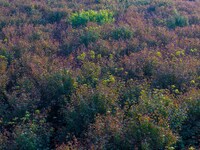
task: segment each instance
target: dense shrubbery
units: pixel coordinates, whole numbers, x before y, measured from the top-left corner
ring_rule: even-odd
[[[168,27],[173,29],[177,27],[183,27],[188,25],[189,24],[188,19],[187,17],[181,15],[176,13],[176,14],[169,19],[167,23],[167,25]]]
[[[112,31],[111,36],[112,38],[116,40],[123,39],[124,40],[129,39],[133,36],[133,32],[127,28],[123,27],[119,27],[121,28],[116,28],[116,29]]]
[[[109,23],[114,21],[113,15],[114,16],[113,12],[112,12],[108,10],[101,10],[97,11],[91,10],[86,11],[82,10],[81,12],[77,12],[72,14],[70,18],[70,20],[72,24],[72,26],[76,27],[80,26],[84,26],[89,22],[96,22],[100,24]]]
[[[134,105],[129,109],[127,114],[123,114],[122,112],[118,112],[114,115],[108,114],[104,117],[97,118],[97,120],[90,130],[89,135],[89,139],[93,141],[95,145],[92,145],[96,148],[105,149],[115,148],[118,149],[155,149],[170,148],[178,139],[176,135],[170,129],[174,130],[181,127],[182,122],[184,121],[186,117],[185,115],[186,113],[183,108],[175,107],[173,106],[175,105],[172,99],[167,96],[163,95],[161,91],[155,91],[152,93],[146,93],[145,91],[141,91],[140,101],[138,104]],[[177,116],[182,116],[178,120]],[[149,96],[149,94],[153,94]]]
[[[60,150],[67,149],[120,149],[149,150],[198,149],[200,145],[200,93],[200,36],[199,1],[181,0],[87,0],[61,0],[57,1],[47,0],[36,0],[32,1],[18,0],[13,1],[1,0],[0,5],[0,150],[45,150],[56,149]]]
[[[200,121],[199,119],[200,111],[200,106],[199,91],[192,91],[191,94],[188,95],[191,97],[187,97],[187,101],[186,102],[188,106],[188,115],[187,120],[185,120],[182,126],[182,128],[180,132],[181,138],[182,136],[180,144],[182,147],[182,148],[186,146],[187,145],[192,145],[197,147],[199,146],[199,142],[195,139],[199,139],[200,131],[199,125]]]
[[[83,35],[80,36],[80,42],[84,44],[86,46],[88,46],[90,43],[95,42],[98,40],[100,35],[99,35],[98,31],[93,30],[89,29],[85,31],[84,31]]]

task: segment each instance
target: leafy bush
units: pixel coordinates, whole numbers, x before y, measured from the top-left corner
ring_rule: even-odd
[[[131,109],[131,112],[129,117],[131,117],[130,121],[127,125],[127,138],[133,140],[137,146],[138,145],[141,150],[145,145],[146,149],[160,149],[169,147],[176,143],[177,139],[176,134],[172,133],[174,132],[178,132],[181,127],[183,122],[186,118],[186,111],[183,107],[178,107],[173,103],[173,99],[172,99],[162,92],[164,91],[154,90],[154,92],[149,92],[149,93],[143,90],[140,97],[139,104],[135,106]],[[176,117],[179,116],[179,118]]]
[[[41,105],[45,107],[52,106],[57,106],[61,107],[66,104],[67,101],[69,101],[69,98],[71,94],[75,87],[74,86],[74,82],[75,82],[73,78],[71,78],[70,74],[65,70],[66,71],[61,71],[53,74],[49,76],[46,76],[46,80],[44,80],[44,84],[42,85],[42,89],[43,93],[42,94],[43,100]],[[58,111],[56,110],[51,110],[54,111]]]
[[[0,53],[1,59],[3,59],[7,60],[8,64],[10,64],[13,59],[13,54],[11,53],[7,50],[3,48],[1,50],[0,48]]]
[[[144,117],[139,117],[139,121],[137,122],[134,120],[130,121],[130,122],[128,125],[127,134],[126,132],[127,140],[134,141],[136,141],[132,143],[128,143],[131,148],[134,148],[133,144],[134,145],[138,145],[135,147],[138,147],[140,149],[146,149],[144,150],[151,149],[164,149],[171,146],[175,143],[176,143],[177,139],[175,135],[174,136],[171,130],[169,129],[158,126],[151,122],[150,121],[148,117],[142,116]]]
[[[26,112],[25,116],[22,118],[20,119],[25,122],[26,122],[25,125],[18,125],[15,129],[15,135],[14,135],[16,142],[16,147],[12,149],[27,150],[33,150],[38,149],[49,150],[50,140],[51,133],[52,131],[47,124],[45,119],[42,115],[38,109],[36,112],[35,110],[34,118],[31,117],[29,112]]]
[[[158,74],[158,75],[156,79],[153,83],[153,86],[159,88],[165,89],[170,87],[172,85],[180,85],[181,83],[181,79],[179,82],[176,76],[172,74],[168,73],[163,73]]]
[[[108,10],[102,10],[98,11],[90,10],[86,11],[82,10],[81,12],[76,12],[71,15],[69,20],[70,20],[71,23],[73,27],[85,26],[88,22],[96,22],[100,24],[109,23],[114,21],[114,16],[113,12],[112,12]]]
[[[112,31],[111,36],[112,38],[116,40],[123,39],[123,40],[130,39],[133,35],[133,33],[129,28],[125,27],[118,27],[120,28],[116,28],[116,29]]]
[[[189,25],[188,18],[177,13],[178,14],[176,14],[169,19],[167,23],[167,26],[172,29],[175,29],[177,27],[181,27],[188,26]]]
[[[69,110],[63,112],[65,113],[64,118],[66,125],[65,130],[64,128],[65,134],[65,136],[70,133],[71,135],[70,139],[74,135],[77,137],[83,136],[84,131],[87,130],[88,126],[95,121],[94,120],[94,119],[97,114],[105,114],[105,113],[107,109],[106,101],[104,96],[100,94],[94,94],[90,95],[90,99],[88,96],[87,99],[78,99],[79,101],[77,102],[73,101],[74,105],[71,111]]]
[[[91,30],[87,30],[87,32],[86,30],[80,38],[80,42],[84,44],[85,44],[86,48],[90,43],[95,42],[99,39],[100,36],[98,32],[96,31]]]
[[[80,79],[79,82],[82,83],[94,86],[96,85],[99,78],[99,76],[101,72],[101,67],[98,65],[92,62],[84,62],[82,68],[83,69],[82,74],[79,79]]]
[[[1,21],[0,24],[0,32],[7,24],[7,22],[5,21]]]
[[[200,148],[199,116],[200,60],[200,20],[199,11],[200,3],[196,0],[44,0],[14,0],[0,0],[0,149],[4,150],[29,149],[47,150],[54,149],[108,149],[163,150]],[[194,93],[189,92],[195,89]]]
[[[57,22],[57,24],[60,20],[61,22],[61,19],[67,16],[67,13],[63,11],[54,11],[56,12],[52,11],[54,12],[48,12],[48,13],[44,15],[44,17],[47,23],[53,23]]]
[[[124,113],[119,110],[114,113],[109,113],[105,116],[100,116],[96,117],[96,122],[92,126],[89,131],[89,138],[95,148],[104,149],[166,149],[174,145],[178,139],[178,138],[174,132],[181,127],[182,123],[186,117],[185,113],[181,107],[177,107],[170,98],[161,91],[156,90],[152,93],[148,93],[142,90],[140,98],[139,103],[130,107],[128,113]],[[176,117],[179,116],[179,118]]]
[[[138,103],[139,101],[139,97],[141,96],[140,92],[141,94],[141,90],[140,87],[137,86],[133,84],[132,84],[130,85],[129,85],[125,88],[122,90],[122,92],[120,104],[121,107],[128,106],[130,107]]]
[[[63,121],[60,130],[58,130],[56,134],[58,136],[54,137],[59,141],[72,140],[73,136],[80,137],[84,137],[85,135],[86,130],[88,129],[89,125],[93,123],[97,114],[105,114],[108,109],[109,111],[110,107],[110,99],[106,97],[106,95],[102,93],[97,90],[93,89],[87,85],[83,84],[78,87],[72,97],[70,105],[66,105],[61,111],[62,113],[62,117]]]
[[[200,119],[199,121],[200,115],[200,99],[198,98],[191,97],[191,99],[187,100],[188,111],[188,115],[187,119],[183,124],[183,126],[180,132],[181,138],[182,136],[181,140],[182,148],[188,145],[193,146],[197,148],[199,148],[200,146],[200,144],[198,140],[199,139],[200,131]]]
[[[18,148],[20,149],[18,150],[33,150],[37,149],[37,145],[36,141],[35,141],[37,137],[34,137],[34,135],[30,133],[23,133],[19,135],[16,140]]]

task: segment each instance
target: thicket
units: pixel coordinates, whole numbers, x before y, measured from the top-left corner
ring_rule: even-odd
[[[114,13],[112,11],[106,10],[98,10],[100,11],[90,10],[86,11],[82,10],[83,11],[73,13],[70,17],[70,20],[73,27],[85,26],[88,22],[95,22],[100,24],[109,23],[114,21]]]
[[[199,149],[200,145],[200,32],[200,2],[196,0],[109,0],[75,0],[71,1],[61,0],[57,1],[45,0],[37,0],[33,1],[19,0],[12,1],[6,0],[0,0],[0,150],[46,150],[55,149],[59,150],[72,149],[122,149],[145,150],[172,150],[176,149],[186,150]]]

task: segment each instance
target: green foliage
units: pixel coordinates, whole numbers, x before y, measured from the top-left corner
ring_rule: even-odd
[[[16,140],[18,146],[20,150],[33,150],[37,149],[37,143],[35,142],[36,138],[35,136],[34,138],[34,135],[30,133],[24,133],[23,135],[23,133],[19,135]]]
[[[82,10],[83,11],[73,13],[70,17],[70,21],[73,27],[85,26],[88,22],[96,22],[100,24],[109,23],[114,21],[114,16],[113,12],[112,12],[108,10],[102,10],[98,11],[90,10],[86,11]]]
[[[88,30],[87,32],[86,30],[80,38],[80,42],[84,44],[85,44],[86,48],[90,43],[96,42],[99,38],[99,36],[100,36],[98,32],[92,30]]]
[[[167,7],[171,7],[169,6],[173,5],[173,1],[169,0],[155,0],[151,1],[151,3],[147,10],[149,12],[154,12],[159,9],[162,8]]]
[[[88,127],[90,124],[94,122],[94,119],[97,114],[105,114],[108,106],[107,105],[105,97],[102,95],[97,93],[91,94],[89,90],[88,92],[89,92],[87,96],[86,94],[86,98],[81,98],[77,97],[76,101],[78,100],[78,102],[73,102],[74,104],[74,106],[72,110],[66,111],[64,110],[65,115],[64,118],[66,123],[65,134],[70,133],[73,135],[79,136],[83,134],[84,134],[84,132]]]
[[[152,61],[147,62],[144,66],[143,69],[143,71],[145,76],[152,76],[154,73],[155,67],[155,63]]]
[[[167,22],[167,26],[171,29],[175,29],[177,27],[184,27],[189,25],[188,18],[177,13],[175,15],[170,18]]]
[[[6,21],[1,21],[0,24],[0,31],[7,25]]]
[[[49,12],[45,15],[44,16],[47,23],[53,23],[57,22],[57,23],[61,21],[61,19],[64,19],[62,18],[67,17],[67,13],[63,11],[56,11],[54,12]]]
[[[173,74],[167,73],[162,73],[164,74],[159,74],[155,80],[152,85],[155,87],[159,88],[163,88],[164,89],[170,87],[172,85],[176,85],[177,88],[180,88],[181,83],[182,85],[183,80],[178,78]]]
[[[171,98],[166,95],[163,95],[162,90],[154,90],[154,94],[153,92],[152,95],[148,96],[148,95],[149,94],[144,91],[141,92],[141,101],[139,107],[138,105],[138,109],[142,112],[141,113],[147,114],[145,113],[149,114],[149,117],[154,119],[154,123],[158,124],[162,126],[167,126],[169,125],[172,130],[176,131],[180,129],[183,122],[186,118],[186,108],[179,106],[178,108]],[[179,118],[176,117],[179,116]]]
[[[101,72],[101,67],[98,65],[92,62],[84,62],[83,67],[82,65],[83,73],[82,71],[82,76],[80,76],[80,80],[79,82],[88,84],[94,86],[96,85],[99,79],[99,76]]]
[[[136,0],[136,2],[135,0],[133,4],[137,6],[140,5],[146,5],[150,4],[151,0]]]
[[[83,53],[81,54],[76,58],[79,60],[84,61],[86,56],[86,55],[87,54]]]
[[[106,85],[111,83],[115,83],[115,77],[113,75],[109,75],[108,79],[103,80],[103,84]]]
[[[191,99],[187,101],[188,111],[188,115],[187,119],[184,123],[182,128],[180,132],[181,137],[182,137],[181,141],[182,145],[188,145],[193,146],[197,148],[200,146],[198,139],[199,139],[200,131],[200,123],[199,119],[200,115],[200,99]]]
[[[0,49],[0,54],[1,58],[2,58],[8,61],[9,65],[13,59],[13,54],[9,53],[10,52],[5,49],[5,48],[1,48],[3,49]]]
[[[95,52],[91,50],[89,53],[90,54],[90,58],[95,59]]]
[[[68,71],[65,70],[65,71],[58,72],[54,74],[50,75],[52,76],[47,76],[46,84],[44,84],[42,88],[43,92],[43,104],[41,104],[45,107],[51,106],[52,104],[55,105],[64,105],[68,100],[69,102],[69,97],[74,89],[74,82],[75,82],[70,75]]]
[[[16,131],[16,135],[15,139],[16,141],[16,145],[17,149],[22,150],[36,150],[34,149],[48,150],[49,148],[48,149],[50,142],[50,135],[51,131],[49,129],[49,131],[45,129],[47,126],[43,125],[37,121],[37,122],[38,123],[34,122],[31,124],[27,124],[27,127],[29,127],[29,129],[25,127],[25,129],[22,125],[21,129],[17,129]],[[32,120],[35,121],[37,120]]]
[[[159,150],[190,149],[199,148],[200,108],[199,98],[200,78],[200,24],[199,11],[200,3],[196,0],[191,1],[181,0],[63,0],[35,0],[31,1],[19,0],[8,2],[10,0],[0,0],[0,149],[4,150],[45,150],[56,149],[60,150],[67,149],[108,149]]]
[[[130,139],[135,140],[138,144],[139,149],[163,149],[174,144],[176,141],[177,140],[175,136],[171,131],[162,127],[160,127],[152,123],[145,117],[139,117],[139,121],[137,122],[134,120],[131,121],[129,125],[128,123],[127,138]],[[134,142],[132,145],[130,144],[131,147],[134,148],[133,146]]]
[[[138,103],[139,102],[139,98],[141,94],[140,95],[141,91],[140,87],[133,85],[135,86],[131,85],[130,85],[122,91],[121,99],[122,99],[120,102],[122,107],[126,106],[124,105],[131,107],[133,105]]]
[[[94,126],[90,129],[88,138],[95,143],[94,147],[102,149],[137,149],[166,149],[174,145],[178,139],[176,135],[173,130],[175,130],[180,127],[180,126],[185,119],[186,118],[185,114],[180,107],[177,107],[173,102],[173,100],[168,97],[161,91],[155,89],[154,93],[148,93],[142,90],[139,102],[135,105],[128,107],[128,112],[124,114],[123,112],[117,111],[113,114],[108,113],[105,117],[97,117]],[[176,123],[176,127],[172,126]],[[177,115],[179,117],[177,120]]]
[[[116,29],[112,31],[111,36],[112,38],[116,40],[123,39],[124,40],[129,39],[133,36],[133,32],[129,29],[125,27],[118,27],[120,28],[116,28]]]
[[[73,44],[67,43],[63,43],[60,47],[60,53],[66,56],[68,56],[73,52],[73,48],[74,48]]]

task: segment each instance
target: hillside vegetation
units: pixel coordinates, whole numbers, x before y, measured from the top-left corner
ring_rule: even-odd
[[[0,150],[89,150],[196,150],[200,149],[200,8],[200,0],[195,0],[0,0]]]

